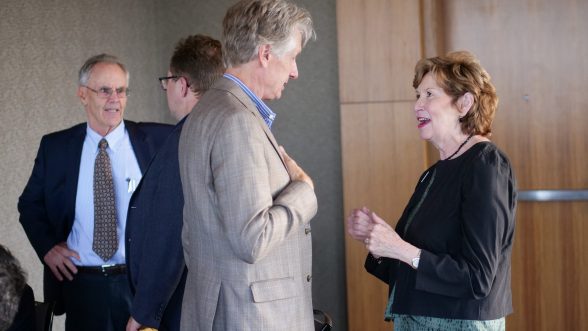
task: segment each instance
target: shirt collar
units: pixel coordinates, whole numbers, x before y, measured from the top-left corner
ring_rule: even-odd
[[[99,134],[92,129],[87,124],[87,128],[86,132],[88,137],[92,143],[97,148],[98,144],[103,137],[108,141],[108,146],[112,151],[116,152],[117,148],[122,144],[119,143],[123,140],[125,133],[125,125],[124,120],[114,129],[110,132],[104,137]]]
[[[264,121],[270,129],[275,119],[276,115],[261,99],[257,96],[241,81],[236,77],[230,74],[226,73],[225,72],[224,77],[236,83],[250,98],[256,106],[257,109]]]

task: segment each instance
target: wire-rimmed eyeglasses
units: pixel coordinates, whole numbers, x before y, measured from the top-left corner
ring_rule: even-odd
[[[120,87],[115,89],[108,87],[101,87],[97,89],[97,90],[85,85],[82,85],[82,86],[95,93],[101,98],[106,98],[104,99],[110,98],[115,91],[118,98],[126,98],[130,93],[130,89],[126,87]]]

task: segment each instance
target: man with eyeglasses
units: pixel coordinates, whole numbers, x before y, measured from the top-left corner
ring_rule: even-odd
[[[147,327],[165,331],[180,330],[181,307],[187,270],[184,262],[181,235],[183,219],[183,196],[178,163],[178,143],[184,120],[198,102],[200,98],[224,72],[220,42],[209,37],[201,35],[193,35],[179,41],[171,58],[167,75],[158,79],[165,92],[170,113],[179,122],[153,160],[131,199],[126,228],[127,252],[126,256],[130,282],[134,293],[130,316],[126,331],[135,331]]]
[[[124,330],[130,313],[131,292],[126,273],[124,238],[128,203],[149,162],[171,130],[170,125],[124,121],[123,116],[127,101],[129,75],[124,65],[114,56],[103,54],[88,58],[80,70],[77,94],[87,115],[87,122],[62,131],[51,133],[42,138],[31,176],[18,202],[21,223],[33,247],[44,265],[44,301],[56,301],[56,314],[66,313],[66,330]]]

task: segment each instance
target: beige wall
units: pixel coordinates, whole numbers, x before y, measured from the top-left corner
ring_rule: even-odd
[[[131,74],[130,85],[133,90],[125,114],[128,119],[147,121],[165,121],[168,117],[161,110],[164,104],[156,88],[155,76],[164,69],[164,50],[158,47],[158,32],[152,22],[156,21],[154,1],[131,0],[122,2],[112,1],[32,1],[4,0],[1,7],[0,38],[2,49],[0,57],[1,72],[0,85],[0,144],[1,148],[0,175],[0,206],[1,222],[0,243],[7,246],[21,262],[28,273],[29,282],[33,288],[37,299],[42,301],[42,267],[19,223],[16,204],[30,174],[41,136],[49,132],[66,128],[85,120],[85,114],[76,96],[77,71],[85,59],[93,55],[104,52],[115,54],[126,63]],[[62,320],[56,322],[55,330],[62,330]]]
[[[85,59],[98,53],[107,52],[119,56],[127,65],[131,74],[130,86],[133,91],[124,117],[137,121],[171,122],[171,117],[167,115],[164,95],[159,89],[156,77],[165,74],[173,46],[179,38],[195,33],[205,33],[219,39],[222,15],[233,0],[204,1],[184,0],[159,1],[155,0],[100,1],[82,0],[75,1],[3,0],[0,9],[0,141],[0,243],[8,247],[24,266],[37,299],[42,300],[41,265],[18,222],[17,201],[29,177],[40,139],[44,134],[69,127],[85,120],[85,115],[75,95],[77,71]],[[278,114],[273,130],[279,140],[315,180],[319,201],[319,212],[313,222],[314,254],[314,306],[330,312],[339,330],[346,330],[344,261],[343,242],[339,121],[335,15],[335,0],[321,1],[299,0],[313,14],[319,41],[309,44],[299,59],[300,80],[290,83],[281,101],[270,104]],[[63,321],[60,317],[53,330],[63,330]]]

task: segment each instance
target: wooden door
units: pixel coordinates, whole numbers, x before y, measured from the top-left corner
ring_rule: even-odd
[[[588,189],[588,31],[588,1],[561,0],[557,1],[546,0],[488,1],[453,0],[444,2],[445,46],[447,50],[467,49],[475,53],[493,78],[500,100],[492,138],[509,156],[514,166],[522,196],[529,190],[569,190]],[[564,202],[519,201],[512,267],[512,280],[514,312],[507,320],[507,330],[586,330],[588,322],[588,201]]]

